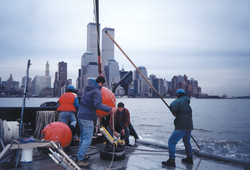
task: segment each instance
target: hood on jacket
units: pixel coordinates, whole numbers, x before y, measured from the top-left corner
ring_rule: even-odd
[[[86,90],[89,91],[90,91],[97,88],[100,89],[102,88],[94,81],[96,80],[90,79],[87,84],[86,86]]]

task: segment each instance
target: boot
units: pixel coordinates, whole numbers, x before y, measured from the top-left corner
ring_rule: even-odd
[[[75,132],[76,130],[74,125],[70,125],[70,127],[72,134],[72,139],[77,139],[78,138]]]
[[[129,144],[129,138],[125,138],[125,145],[127,146],[131,146],[133,145]]]
[[[193,164],[193,158],[191,157],[187,157],[184,159],[182,159],[182,162],[186,163]]]
[[[83,160],[76,159],[76,164],[81,167],[90,167],[91,164],[90,163]]]
[[[172,167],[176,167],[175,163],[175,159],[170,159],[170,158],[166,161],[162,161],[162,165]]]

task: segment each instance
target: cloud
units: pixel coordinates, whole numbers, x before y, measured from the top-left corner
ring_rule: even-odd
[[[115,28],[115,40],[137,66],[142,65],[146,67],[149,75],[154,73],[157,77],[169,80],[175,75],[181,75],[185,74],[196,79],[204,90],[209,92],[218,88],[218,94],[224,94],[223,90],[229,91],[228,95],[241,95],[249,93],[249,89],[244,91],[249,84],[250,78],[246,73],[250,72],[249,62],[250,54],[250,13],[249,8],[250,2],[246,0],[239,1],[235,0],[187,1],[173,1],[165,0],[147,1],[143,0],[111,1],[99,1],[101,28],[108,27]],[[30,76],[43,75],[45,71],[45,65],[48,60],[50,67],[50,72],[53,82],[58,62],[63,61],[68,62],[68,78],[72,78],[74,84],[80,67],[81,55],[86,52],[87,32],[87,24],[93,21],[93,2],[76,0],[70,1],[61,0],[47,1],[32,1],[28,0],[20,1],[15,0],[11,1],[0,1],[0,76],[4,82],[9,78],[11,72],[15,81],[20,81],[25,74],[28,59],[31,59]],[[119,49],[115,47],[115,58],[121,68],[123,64],[126,70],[135,70]],[[238,86],[233,82],[240,82]]]

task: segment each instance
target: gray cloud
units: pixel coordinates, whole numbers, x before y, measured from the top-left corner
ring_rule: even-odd
[[[246,95],[250,94],[249,84],[250,78],[248,74],[250,70],[248,65],[250,56],[250,10],[249,12],[250,2],[246,0],[239,1],[235,0],[209,1],[168,1],[164,0],[150,1],[112,1],[100,1],[100,18],[101,28],[108,27],[115,27],[115,39],[136,65],[143,65],[148,69],[148,73],[169,80],[175,75],[181,75],[185,74],[198,80],[204,92],[210,93],[212,90],[220,95],[225,93],[229,95]],[[73,79],[74,84],[80,64],[80,57],[86,50],[87,24],[93,21],[93,6],[92,1],[82,1],[78,0],[68,1],[33,1],[25,0],[21,1],[14,0],[10,1],[0,1],[0,76],[4,82],[12,72],[15,80],[21,82],[21,77],[25,75],[27,60],[31,58],[30,76],[44,75],[45,63],[49,60],[52,79],[57,68],[57,63],[65,60],[68,64],[68,77]],[[115,57],[121,68],[123,64],[126,69],[134,69],[120,51],[116,47],[115,52]]]

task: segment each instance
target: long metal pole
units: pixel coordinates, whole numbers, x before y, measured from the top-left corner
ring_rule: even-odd
[[[94,0],[95,16],[96,29],[97,33],[97,46],[98,62],[98,71],[99,75],[103,75],[102,74],[101,66],[102,62],[100,48],[100,37],[99,22],[99,0]]]
[[[31,64],[29,59],[28,61],[27,66],[26,76],[25,83],[23,98],[23,102],[21,114],[21,117],[19,129],[19,136],[21,136],[22,126],[23,119],[23,115],[25,104],[27,89],[27,87],[29,75],[29,71],[28,71]]]
[[[156,93],[166,105],[169,109],[171,108],[169,106],[166,102],[157,91],[147,79],[137,67],[127,55],[116,42],[112,37],[106,30],[105,32],[109,37],[116,45],[126,57],[136,69],[146,81],[150,86]],[[191,134],[191,137],[194,141],[196,145],[197,145],[200,150],[201,150],[201,149]]]

